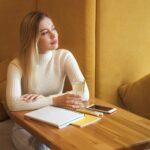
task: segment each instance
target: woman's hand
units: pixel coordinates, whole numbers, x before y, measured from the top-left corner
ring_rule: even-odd
[[[84,107],[83,98],[81,96],[73,94],[67,93],[66,94],[59,96],[53,98],[53,103],[55,106],[68,108],[72,109],[76,109],[79,108]]]
[[[36,94],[24,94],[26,95],[22,95],[21,98],[24,100],[22,101],[29,102],[33,102],[40,98],[43,98],[44,96]]]

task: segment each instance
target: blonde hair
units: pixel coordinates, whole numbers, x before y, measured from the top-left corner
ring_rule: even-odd
[[[36,65],[38,60],[39,55],[38,54],[38,46],[37,46],[39,30],[39,24],[41,20],[45,17],[48,17],[48,15],[42,12],[36,11],[32,12],[31,12],[25,16],[20,25],[20,53],[21,59],[20,59],[23,70],[23,90],[25,93],[30,91],[33,85],[34,75],[33,75],[36,69]]]

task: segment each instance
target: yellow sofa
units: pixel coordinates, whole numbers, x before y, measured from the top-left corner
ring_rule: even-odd
[[[75,56],[86,79],[89,87],[91,97],[98,97],[116,105],[121,106],[121,102],[117,92],[119,86],[125,83],[132,82],[149,73],[149,67],[150,63],[149,58],[150,54],[149,47],[149,39],[150,23],[149,19],[150,9],[150,2],[145,0],[144,1],[138,0],[134,1],[126,0],[118,0],[114,1],[104,0],[52,0],[31,0],[27,4],[26,0],[18,1],[14,0],[12,4],[9,0],[1,0],[0,10],[3,12],[0,15],[2,22],[0,30],[1,35],[0,40],[0,50],[1,48],[0,62],[13,58],[17,53],[19,49],[19,25],[21,20],[26,13],[32,10],[40,10],[48,13],[54,22],[59,33],[60,43],[60,48],[65,48],[70,50]],[[3,81],[0,79],[0,84],[3,88]],[[9,30],[9,35],[4,33],[8,33]],[[4,94],[2,91],[1,96]]]

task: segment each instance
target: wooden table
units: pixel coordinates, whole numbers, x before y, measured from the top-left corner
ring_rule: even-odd
[[[79,150],[77,149],[84,150],[118,150],[118,149],[131,146],[133,144],[145,141],[146,140],[150,140],[150,120],[144,118],[124,110],[125,109],[117,108],[117,111],[112,114],[105,114],[100,122],[95,123],[86,127],[82,128],[70,125],[64,128],[60,129],[44,123],[33,120],[24,119],[24,113],[28,112],[27,111],[17,112],[9,112],[10,117],[19,124],[27,130],[32,134],[37,137],[44,143],[49,146],[53,149],[72,150]],[[106,106],[114,106],[99,99],[91,99],[97,104],[102,104]]]

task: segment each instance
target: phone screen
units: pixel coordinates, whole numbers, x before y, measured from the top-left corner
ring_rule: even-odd
[[[95,105],[88,107],[92,109],[93,108],[94,109],[101,110],[108,111],[112,109],[114,108],[112,108],[98,105]]]

